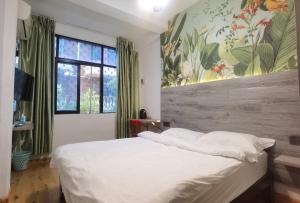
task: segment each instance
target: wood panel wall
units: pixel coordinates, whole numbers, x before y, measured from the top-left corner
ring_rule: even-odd
[[[161,117],[162,122],[170,122],[171,127],[181,127],[206,132],[220,130],[240,132],[253,134],[260,137],[274,138],[277,143],[272,156],[276,156],[279,154],[288,154],[300,157],[300,146],[289,145],[289,136],[294,135],[300,135],[300,102],[299,89],[298,70],[291,70],[285,72],[253,77],[247,77],[235,79],[218,81],[179,87],[165,88],[161,90]],[[272,164],[272,169],[274,172],[276,180],[285,183],[300,187],[300,170]]]

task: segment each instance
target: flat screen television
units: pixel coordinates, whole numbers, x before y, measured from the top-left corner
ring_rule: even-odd
[[[17,101],[32,101],[34,79],[34,77],[21,70],[17,68],[15,68],[15,73],[14,92],[14,99]]]

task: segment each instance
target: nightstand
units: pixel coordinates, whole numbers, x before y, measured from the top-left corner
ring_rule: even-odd
[[[279,164],[281,164],[287,166],[298,168],[300,169],[300,157],[295,157],[287,155],[280,155],[274,159],[274,163]]]
[[[278,203],[300,203],[300,188],[293,187],[282,183],[276,182],[274,184],[275,198],[275,202]],[[274,163],[280,165],[286,166],[287,167],[291,167],[295,169],[300,171],[300,157],[296,157],[288,155],[280,155],[274,159]]]
[[[28,122],[24,123],[25,124],[19,126],[15,125],[13,126],[13,130],[14,132],[19,131],[29,131],[33,130],[33,123],[31,122]]]
[[[156,119],[131,119],[130,121],[131,137],[136,137],[138,133],[139,133],[146,130],[147,131],[160,132],[160,120]]]

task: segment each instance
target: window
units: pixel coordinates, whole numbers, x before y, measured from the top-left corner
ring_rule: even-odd
[[[101,68],[97,67],[89,66],[81,66],[80,71],[81,71],[80,76],[80,112],[83,113],[100,113],[100,90],[101,86],[100,84]],[[115,110],[113,108],[113,110],[111,112]],[[115,97],[114,100],[115,102]]]
[[[58,35],[56,35],[55,43],[56,47],[55,52],[56,69],[55,104],[55,110],[56,114],[79,113],[86,114],[111,113],[116,111],[116,96],[117,86],[116,69],[117,57],[115,48],[93,43]]]

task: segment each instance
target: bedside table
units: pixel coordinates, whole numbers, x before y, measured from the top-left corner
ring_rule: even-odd
[[[33,130],[34,127],[32,122],[28,122],[24,123],[25,124],[19,126],[15,125],[13,125],[13,130],[14,132],[19,131],[29,131]]]
[[[274,163],[279,164],[281,164],[287,166],[298,168],[300,169],[300,157],[295,157],[287,155],[280,155],[274,159]]]
[[[147,131],[151,131],[156,132],[160,131],[160,120],[156,119],[130,119],[130,125],[131,133],[131,137],[136,137],[138,133],[142,132],[146,130]]]
[[[298,188],[284,184],[285,183],[276,182],[274,183],[275,201],[277,203],[300,203],[300,188]],[[296,157],[288,155],[280,155],[274,159],[274,163],[277,164],[289,167],[295,168],[297,170],[298,168],[300,173],[300,157]]]

